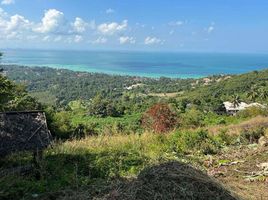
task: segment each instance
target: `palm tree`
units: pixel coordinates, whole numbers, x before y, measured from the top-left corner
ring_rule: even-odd
[[[262,100],[266,100],[268,97],[268,90],[264,87],[258,89],[259,96]]]
[[[253,86],[247,94],[247,97],[252,101],[254,101],[258,98],[259,94],[258,90],[256,86]]]
[[[235,108],[239,106],[241,102],[241,99],[239,95],[232,95],[232,100],[231,101],[234,107]]]

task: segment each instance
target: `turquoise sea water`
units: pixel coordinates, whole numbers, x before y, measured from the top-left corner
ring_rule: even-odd
[[[98,72],[111,74],[132,75],[151,77],[159,77],[163,76],[167,77],[190,78],[194,78],[217,74],[238,74],[250,71],[268,68],[268,54],[240,54],[206,53],[178,53],[142,52],[104,52],[82,51],[58,51],[36,50],[5,50],[2,63],[22,65],[33,66],[46,66],[56,68],[63,68],[77,71]]]

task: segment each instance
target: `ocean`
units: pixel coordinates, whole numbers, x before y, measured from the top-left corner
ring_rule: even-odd
[[[1,62],[5,64],[10,64],[30,66],[45,66],[55,68],[60,68],[69,69],[75,71],[100,72],[101,73],[151,77],[192,78],[197,78],[211,75],[228,74],[239,74],[255,70],[259,70],[268,68],[268,54],[254,54],[208,53],[179,53],[157,52],[130,52],[86,51],[60,51],[38,50],[4,50],[4,56]]]

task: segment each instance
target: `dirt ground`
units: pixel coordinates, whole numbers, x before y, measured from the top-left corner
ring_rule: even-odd
[[[218,180],[229,189],[233,191],[237,194],[243,199],[248,200],[268,200],[268,147],[261,147],[257,145],[246,146],[234,147],[226,150],[217,155],[212,157],[208,157],[204,164],[207,166],[208,174],[214,177]]]

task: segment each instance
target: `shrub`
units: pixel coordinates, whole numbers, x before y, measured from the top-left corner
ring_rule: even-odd
[[[237,115],[238,117],[243,118],[250,118],[258,116],[267,116],[267,109],[261,108],[262,107],[252,106],[254,107],[250,107],[244,110],[239,112]]]
[[[265,135],[265,129],[262,127],[257,127],[259,128],[245,129],[243,132],[240,136],[240,142],[248,144],[248,143],[250,144],[257,143],[260,137]]]
[[[181,115],[182,120],[181,121],[181,125],[187,127],[199,127],[204,125],[204,114],[200,111],[195,108],[193,108],[189,110],[185,113]]]
[[[210,136],[206,130],[200,130],[196,131],[182,131],[178,132],[173,135],[172,142],[173,144],[171,145],[176,152],[185,153],[198,151],[204,154],[212,154],[216,153],[219,147],[219,146],[215,139]]]
[[[71,124],[71,120],[70,115],[68,112],[64,111],[56,113],[55,111],[51,110],[47,110],[46,113],[49,130],[50,130],[53,136],[59,139],[69,139],[73,134],[75,130],[75,129]]]
[[[221,144],[226,145],[230,145],[235,144],[237,137],[236,135],[231,135],[227,133],[227,129],[223,129],[219,131],[221,132],[215,136],[215,139]]]
[[[170,107],[166,104],[160,104],[160,103],[153,106],[143,115],[142,120],[142,125],[147,129],[153,130],[155,132],[160,133],[164,133],[169,131],[173,129],[175,126],[177,122],[177,119],[176,114],[171,111]]]

